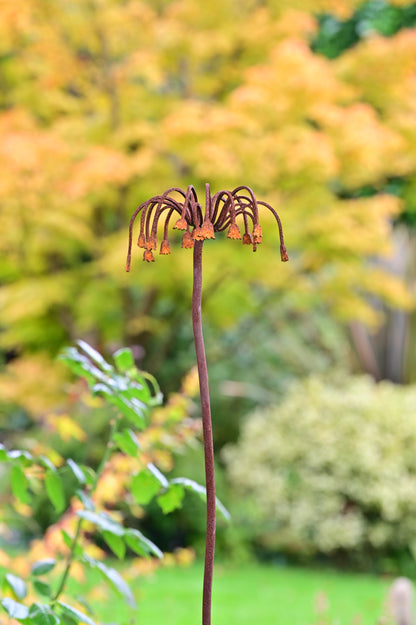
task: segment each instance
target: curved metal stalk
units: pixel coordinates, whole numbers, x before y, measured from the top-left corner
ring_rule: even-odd
[[[207,366],[202,328],[201,313],[202,281],[202,257],[203,241],[195,241],[193,260],[192,322],[199,381],[202,417],[205,464],[205,470],[207,501],[205,561],[204,572],[202,616],[202,625],[211,625],[211,605],[213,572],[215,545],[216,517],[216,505],[214,459],[211,414]]]
[[[262,241],[262,231],[259,221],[259,205],[266,207],[276,219],[279,231],[281,260],[285,262],[288,258],[283,238],[283,232],[279,216],[269,204],[257,201],[253,192],[249,187],[242,185],[232,191],[222,190],[211,196],[209,183],[205,185],[206,197],[206,206],[204,215],[193,185],[188,186],[186,191],[173,187],[161,195],[155,196],[144,202],[134,211],[130,221],[126,270],[130,271],[134,223],[140,213],[140,231],[137,243],[143,250],[143,260],[152,263],[155,259],[153,253],[157,246],[158,226],[160,222],[164,223],[160,254],[164,256],[170,253],[168,237],[168,225],[173,214],[177,218],[172,228],[183,232],[182,248],[194,248],[192,311],[193,330],[199,380],[203,429],[207,502],[207,525],[203,593],[202,625],[211,625],[211,604],[213,571],[215,544],[216,510],[214,461],[211,414],[207,367],[202,329],[201,314],[202,279],[202,252],[204,239],[215,239],[215,233],[228,230],[227,239],[242,239],[243,245],[251,245],[254,252]],[[236,219],[243,222],[244,232],[242,237]]]

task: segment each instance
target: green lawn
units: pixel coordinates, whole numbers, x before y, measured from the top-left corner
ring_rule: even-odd
[[[217,566],[214,579],[212,624],[218,625],[376,625],[383,612],[383,604],[389,581],[367,575],[338,573],[333,571],[248,564],[237,567]],[[202,565],[198,563],[189,567],[162,568],[150,576],[138,578],[132,585],[139,606],[137,612],[132,616],[119,601],[112,601],[105,612],[104,622],[137,625],[198,625],[201,620]]]

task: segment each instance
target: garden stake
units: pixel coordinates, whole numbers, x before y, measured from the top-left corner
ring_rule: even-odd
[[[182,239],[182,248],[193,248],[192,324],[198,371],[202,418],[207,502],[205,563],[204,572],[202,618],[202,625],[211,625],[211,604],[215,541],[216,517],[216,504],[213,442],[208,377],[201,318],[202,274],[202,255],[204,239],[215,239],[215,233],[224,231],[228,229],[227,238],[241,240],[244,245],[252,245],[254,252],[262,241],[262,231],[259,221],[259,206],[263,206],[272,212],[276,220],[279,232],[281,261],[287,261],[288,257],[284,242],[281,221],[275,210],[265,202],[257,200],[249,187],[241,186],[231,191],[221,190],[211,197],[209,184],[206,184],[206,199],[204,215],[193,186],[189,186],[186,191],[173,186],[161,195],[155,196],[141,204],[134,212],[130,221],[128,250],[126,270],[130,272],[134,222],[140,213],[140,229],[137,245],[144,250],[143,261],[154,262],[153,252],[157,247],[157,239],[159,222],[163,223],[163,236],[159,254],[164,255],[170,254],[170,245],[168,239],[168,229],[172,216],[177,218],[172,228],[184,231]],[[237,224],[237,217],[244,226],[243,237]]]

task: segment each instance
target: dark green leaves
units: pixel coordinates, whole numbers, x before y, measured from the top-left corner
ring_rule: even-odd
[[[49,605],[34,602],[30,607],[28,607],[10,598],[1,599],[1,605],[7,613],[9,617],[18,621],[30,623],[30,625],[58,625],[61,621]]]
[[[60,601],[56,601],[57,605],[61,608],[62,613],[62,617],[67,617],[71,622],[80,623],[85,623],[88,625],[96,625],[94,621],[89,617],[78,609],[73,607],[66,603]]]
[[[68,458],[67,461],[67,466],[69,467],[77,481],[78,481],[80,485],[84,485],[86,482],[86,477],[81,467],[77,464],[70,458]]]
[[[48,469],[45,475],[45,485],[48,496],[53,505],[58,513],[63,511],[66,506],[66,500],[62,481],[57,472],[52,470]]]
[[[32,625],[57,625],[61,622],[57,615],[53,612],[52,608],[48,605],[37,603],[33,603],[29,610],[28,616]]]
[[[104,540],[117,557],[122,559],[126,552],[126,547],[128,547],[138,554],[144,556],[154,555],[162,558],[162,554],[158,548],[140,532],[134,529],[126,529],[119,523],[103,512],[97,513],[84,510],[77,513],[80,517],[94,523],[101,532]]]
[[[163,554],[157,546],[153,542],[148,539],[139,531],[135,529],[127,529],[124,536],[125,541],[129,548],[137,554],[141,556],[148,556],[153,555],[159,558],[163,558]]]
[[[133,476],[130,488],[133,495],[137,503],[144,505],[148,504],[152,500],[154,496],[158,494],[161,488],[160,480],[149,470],[147,469]]]
[[[97,569],[100,573],[113,587],[120,595],[124,597],[129,604],[134,608],[136,604],[131,589],[118,572],[114,569],[105,565],[97,560],[84,554],[83,561],[91,567]]]
[[[188,491],[198,494],[200,498],[204,501],[206,501],[206,488],[191,479],[181,477],[179,478],[175,478],[171,480],[170,484],[175,485],[180,485]],[[224,518],[229,521],[231,517],[228,511],[217,497],[216,499],[216,506],[217,510],[221,513]]]
[[[3,589],[10,589],[16,599],[24,599],[27,594],[27,589],[26,584],[21,578],[10,573],[5,576],[3,583]]]
[[[165,515],[180,507],[185,493],[184,489],[181,485],[177,484],[171,484],[165,493],[161,494],[157,499],[157,501],[162,510]]]
[[[38,594],[44,597],[48,597],[49,598],[51,597],[53,592],[51,586],[47,583],[37,579],[36,578],[33,582],[33,587]]]
[[[113,439],[114,441],[122,452],[133,457],[136,457],[140,448],[140,446],[136,436],[131,429],[126,428],[122,432],[118,432],[114,435]]]
[[[111,533],[115,535],[122,536],[125,531],[122,525],[115,521],[108,515],[103,512],[97,513],[85,510],[77,511],[77,515],[93,523],[100,529]]]
[[[130,349],[126,348],[122,348],[113,354],[115,364],[119,371],[124,372],[131,370],[135,368],[135,364],[133,355]]]
[[[32,576],[40,576],[49,573],[54,567],[56,563],[56,559],[44,559],[46,560],[41,560],[33,564],[31,571]]]
[[[123,539],[123,538],[118,535],[108,531],[103,530],[102,534],[103,538],[108,546],[119,559],[123,559],[125,555],[126,551],[126,544]]]
[[[9,617],[17,620],[22,621],[26,619],[29,615],[29,611],[28,607],[10,598],[5,598],[0,601],[1,605],[7,613]]]
[[[18,464],[14,464],[11,471],[11,476],[10,476],[13,495],[21,502],[27,504],[31,502],[31,497],[28,491],[29,482],[23,471],[22,467]]]
[[[130,349],[122,349],[115,353],[114,357],[115,367],[109,363],[93,348],[83,341],[78,341],[78,348],[68,348],[63,351],[60,357],[76,375],[86,378],[93,393],[103,396],[107,402],[111,404],[131,423],[136,427],[142,430],[145,426],[145,416],[148,406],[159,404],[161,400],[161,394],[156,382],[149,374],[142,373],[135,366],[133,356]],[[128,446],[128,453],[133,453],[133,448],[125,438],[123,443]]]

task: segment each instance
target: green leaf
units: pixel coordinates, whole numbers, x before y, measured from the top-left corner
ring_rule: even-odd
[[[21,621],[25,620],[29,616],[29,611],[28,607],[10,598],[5,598],[0,601],[2,606],[9,616],[11,618]]]
[[[62,512],[65,508],[66,504],[66,500],[63,485],[61,479],[58,474],[48,469],[45,476],[45,485],[48,496],[53,505],[58,513]]]
[[[40,580],[36,579],[33,582],[33,586],[36,592],[41,595],[47,597],[51,597],[53,592],[51,586],[48,584]]]
[[[104,397],[109,403],[117,408],[121,414],[133,424],[137,429],[143,429],[146,424],[144,417],[144,413],[146,409],[146,405],[135,398],[129,398],[122,395],[124,394],[117,389],[111,389],[105,384],[95,384],[91,389],[93,393]]]
[[[57,615],[54,613],[49,605],[42,604],[38,603],[35,603],[30,607],[28,616],[33,624],[34,625],[57,625],[61,622]]]
[[[96,473],[91,467],[84,465],[78,465],[83,472],[84,476],[85,476],[87,485],[92,487],[95,483],[96,477]]]
[[[157,501],[164,514],[168,514],[174,510],[181,507],[182,501],[184,497],[185,491],[183,486],[179,484],[171,484],[168,490],[157,498]]]
[[[25,466],[29,466],[33,460],[33,457],[29,452],[20,450],[12,450],[7,453],[7,454],[10,459],[18,461],[21,465]]]
[[[3,444],[0,443],[0,462],[6,461],[9,460],[7,451]]]
[[[189,491],[194,492],[200,496],[202,500],[206,501],[206,488],[191,479],[181,477],[179,478],[175,478],[171,480],[170,484],[180,484],[185,487]],[[231,517],[228,511],[218,498],[216,498],[216,508],[228,522],[231,518]]]
[[[119,594],[123,596],[132,607],[135,607],[136,605],[133,595],[129,586],[121,576],[115,569],[109,567],[85,554],[83,559],[89,566],[98,570],[101,574],[115,589]]]
[[[85,509],[89,511],[93,511],[94,509],[94,504],[92,500],[85,492],[81,490],[77,490],[75,494],[82,503],[83,504]]]
[[[66,462],[68,466],[71,470],[78,482],[82,485],[86,483],[86,477],[81,467],[70,458],[68,458]]]
[[[39,464],[44,467],[44,468],[49,469],[53,472],[57,471],[55,466],[49,458],[43,455],[40,455],[38,459]]]
[[[121,432],[117,432],[114,436],[114,440],[117,445],[121,451],[135,458],[140,447],[140,446],[136,436],[131,429],[125,429]]]
[[[148,463],[147,468],[159,481],[159,482],[163,488],[167,488],[169,484],[169,482],[167,479],[155,465],[151,463]]]
[[[40,576],[48,573],[55,567],[56,563],[56,559],[44,559],[34,563],[31,569],[31,574],[34,576]]]
[[[92,361],[96,364],[104,371],[111,374],[114,370],[112,366],[104,359],[100,353],[89,345],[89,344],[82,340],[78,340],[77,343],[81,350],[83,350]]]
[[[84,613],[70,605],[60,601],[55,602],[61,607],[62,611],[62,616],[65,616],[71,619],[77,623],[85,623],[88,625],[96,625],[94,621],[88,616]]]
[[[67,547],[72,550],[73,550],[75,556],[80,557],[78,558],[82,557],[83,553],[82,547],[78,544],[76,544],[74,548],[73,543],[73,537],[64,530],[61,530],[61,534],[64,542]]]
[[[11,484],[13,495],[21,502],[27,504],[31,503],[31,497],[27,489],[28,489],[29,482],[22,469],[20,465],[14,464],[11,473]]]
[[[155,495],[158,494],[161,488],[161,484],[158,478],[149,470],[145,469],[132,477],[130,488],[135,500],[140,504],[144,505],[150,502]]]
[[[151,541],[147,538],[139,531],[131,528],[126,530],[124,538],[129,548],[133,551],[139,555],[144,556],[154,555],[159,558],[163,558],[163,554],[161,550]]]
[[[86,510],[77,511],[77,515],[93,523],[102,530],[118,536],[123,536],[125,531],[122,525],[103,512],[97,513]]]
[[[161,391],[158,383],[154,376],[149,373],[144,371],[140,371],[136,369],[135,371],[131,373],[138,382],[143,385],[144,388],[149,388],[149,397],[145,402],[152,406],[160,405],[163,400],[163,395]],[[153,397],[151,394],[153,391]]]
[[[11,589],[16,599],[24,599],[27,594],[27,587],[25,582],[21,578],[10,573],[7,573],[4,580],[3,585]]]
[[[126,551],[126,545],[124,541],[120,536],[108,531],[104,530],[102,533],[104,539],[106,543],[114,553],[119,559],[123,559],[125,555]]]
[[[131,349],[127,348],[121,348],[113,354],[114,361],[119,371],[125,372],[135,367],[135,363],[133,355]]]
[[[92,385],[98,381],[105,383],[113,384],[109,376],[91,362],[91,360],[82,354],[75,348],[67,348],[59,354],[59,359],[66,363],[72,371],[72,372],[81,377],[86,378],[89,384]],[[111,373],[113,370],[111,367]]]

